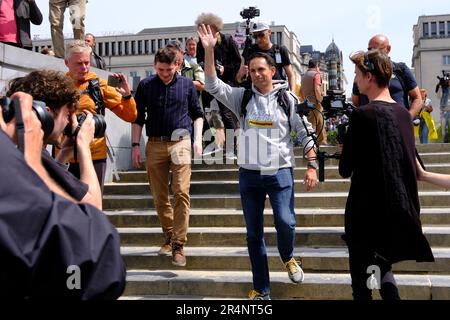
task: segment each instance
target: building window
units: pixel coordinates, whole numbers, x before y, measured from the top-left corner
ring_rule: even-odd
[[[155,52],[155,41],[153,38],[151,41],[151,53],[154,54]]]
[[[35,46],[34,49],[35,52],[40,52],[39,47],[37,46]]]
[[[109,42],[106,42],[105,45],[105,56],[109,56]]]
[[[437,23],[435,22],[431,22],[431,36],[436,36],[437,34]]]
[[[137,71],[130,71],[130,77],[137,77]]]
[[[135,45],[136,45],[136,41],[131,41],[131,54],[134,55],[136,54],[136,50]]]
[[[162,48],[162,39],[158,39],[158,47],[157,48],[158,50]]]
[[[112,42],[111,45],[111,55],[114,56],[116,55],[116,42]]]
[[[145,72],[145,76],[148,77],[152,75],[153,75],[153,71],[151,70],[146,70]]]
[[[450,36],[450,21],[447,21],[447,35]]]
[[[167,43],[168,45],[169,39],[164,39],[164,44],[166,47]]]
[[[282,44],[282,32],[277,32],[277,43],[280,47]]]
[[[103,43],[98,43],[98,52],[99,56],[103,56]]]
[[[124,42],[120,41],[118,43],[118,54],[119,56],[123,55],[123,43]]]
[[[441,36],[445,36],[445,23],[444,21],[440,21],[439,24],[439,35]]]
[[[443,58],[443,65],[450,65],[450,55],[444,55]]]
[[[150,51],[148,50],[150,50],[149,45],[150,41],[149,40],[145,40],[144,45],[144,54],[149,54]]]
[[[429,37],[429,26],[428,22],[424,23],[423,24],[423,37]]]
[[[137,43],[138,47],[137,49],[137,53],[138,55],[142,55],[143,51],[142,53],[142,40],[139,40]]]
[[[125,41],[124,44],[125,47],[124,48],[125,55],[128,56],[129,54],[129,41]]]

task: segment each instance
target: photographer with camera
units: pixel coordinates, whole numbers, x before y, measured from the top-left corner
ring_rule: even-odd
[[[439,88],[441,88],[442,94],[440,102],[440,105],[441,109],[446,107],[448,103],[449,94],[450,80],[450,75],[449,73],[445,73],[445,70],[442,70],[442,77],[438,76],[437,77],[439,81],[437,85],[436,84],[436,88],[435,92],[437,93],[439,90]]]
[[[55,165],[50,167],[43,155],[44,135],[56,136],[56,132],[61,133],[68,116],[65,109],[76,107],[78,92],[62,73],[55,79],[50,71],[51,77],[40,79],[51,81],[52,86],[44,81],[39,82],[39,73],[35,73],[31,79],[38,81],[29,85],[33,88],[31,93],[41,99],[48,98],[45,104],[33,100],[31,95],[21,92],[12,93],[8,102],[5,98],[0,109],[0,173],[2,180],[0,187],[0,258],[1,262],[0,269],[0,297],[10,299],[25,299],[29,300],[48,299],[82,300],[93,299],[117,299],[124,291],[126,271],[120,252],[120,240],[117,232],[102,212],[88,204],[77,203],[53,172],[49,168],[57,170]],[[56,114],[50,107],[64,103]],[[13,85],[22,88],[19,78]],[[53,90],[43,92],[39,90],[44,88]],[[55,118],[54,130],[52,120],[53,114]],[[89,115],[86,124],[92,122]]]
[[[80,112],[86,110],[93,114],[105,115],[105,108],[108,108],[120,118],[128,122],[132,122],[136,120],[137,114],[136,103],[131,93],[131,90],[126,77],[122,73],[113,74],[113,78],[117,79],[117,85],[112,86],[108,85],[106,81],[98,78],[96,74],[90,71],[91,48],[88,44],[81,40],[75,40],[68,43],[66,49],[65,63],[69,70],[67,76],[72,79],[76,87],[81,91],[80,104]],[[95,170],[103,193],[103,188],[106,168],[107,150],[106,138],[104,134],[94,139],[90,147]],[[80,163],[75,159],[70,159],[69,171],[77,177],[80,178]],[[139,147],[139,142],[137,142],[130,147]]]
[[[250,31],[256,43],[243,51],[244,65],[242,65],[237,76],[237,80],[240,84],[245,78],[247,79],[243,86],[249,88],[251,85],[251,81],[247,74],[248,74],[249,57],[253,54],[257,52],[265,53],[272,57],[276,64],[276,71],[273,77],[274,80],[286,80],[286,75],[288,81],[289,87],[293,92],[296,87],[296,79],[289,56],[289,52],[285,45],[272,44],[270,37],[272,31],[267,23],[262,22],[258,22],[253,24]]]
[[[232,86],[236,86],[235,78],[241,64],[241,58],[238,47],[231,35],[226,35],[221,32],[223,25],[222,19],[217,15],[210,13],[202,13],[197,18],[195,22],[198,28],[201,24],[210,25],[215,35],[218,34],[218,40],[214,49],[216,60],[215,66],[218,77],[226,83]],[[239,128],[239,123],[234,114],[219,101],[217,102],[220,112],[219,114],[212,114],[212,121],[213,125],[216,129],[216,144],[221,147],[225,141],[225,130],[235,130]],[[205,50],[200,40],[197,46],[197,60],[199,65],[204,69],[205,59]],[[211,108],[213,98],[208,92],[203,91],[201,95],[203,108]],[[226,152],[227,157],[234,159],[235,155],[236,143],[234,143],[231,150],[228,146]]]
[[[369,104],[357,108],[351,113],[349,126],[345,136],[339,168],[340,175],[344,178],[351,178],[351,184],[345,210],[345,233],[343,237],[348,246],[350,271],[352,280],[353,298],[357,300],[372,300],[372,291],[368,288],[367,281],[371,275],[367,273],[368,267],[375,265],[379,267],[381,272],[380,294],[383,299],[400,299],[395,280],[391,270],[394,263],[406,260],[427,261],[435,261],[428,242],[422,231],[420,219],[420,207],[416,177],[416,153],[410,113],[391,97],[389,90],[393,69],[391,62],[385,51],[378,49],[365,52],[359,52],[350,57],[355,66],[355,80],[360,91],[368,97]]]
[[[58,145],[62,144],[64,132],[67,126],[70,133],[78,129],[78,135],[73,139],[69,138],[65,139],[60,153],[55,161],[44,147],[42,151],[42,163],[54,182],[59,186],[67,198],[74,201],[91,204],[101,210],[102,206],[101,191],[92,162],[89,146],[93,139],[95,128],[92,114],[88,114],[85,121],[77,128],[79,124],[75,113],[78,107],[79,92],[72,83],[62,72],[45,70],[41,71],[34,71],[24,77],[14,79],[9,84],[8,96],[20,91],[31,94],[37,100],[46,101],[44,112],[49,114],[52,129],[44,139],[44,144]],[[81,181],[68,172],[66,163],[73,155],[75,144],[77,148],[81,171]],[[8,110],[5,105],[4,111]]]
[[[209,26],[201,25],[198,29],[199,37],[205,50],[205,89],[234,113],[240,119],[241,131],[239,138],[238,163],[240,167],[239,172],[239,186],[247,233],[247,244],[252,267],[254,289],[249,294],[250,299],[261,300],[269,299],[270,284],[268,264],[264,239],[263,216],[265,199],[268,194],[272,205],[278,240],[278,248],[283,263],[292,282],[301,283],[304,277],[303,271],[293,256],[294,252],[295,234],[294,189],[293,169],[295,162],[293,147],[290,134],[292,129],[296,131],[297,135],[304,146],[314,142],[310,134],[312,128],[305,117],[300,118],[295,112],[295,99],[287,90],[287,83],[274,83],[272,79],[275,72],[275,63],[271,57],[264,53],[255,53],[249,60],[250,76],[253,83],[250,100],[243,104],[247,91],[243,88],[232,88],[217,77],[214,62],[214,50],[218,37]],[[306,152],[309,162],[304,178],[307,192],[317,185],[315,151],[313,147]]]

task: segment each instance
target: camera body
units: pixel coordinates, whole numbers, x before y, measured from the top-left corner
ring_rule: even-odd
[[[255,17],[260,16],[260,10],[255,7],[250,7],[248,8],[244,8],[244,10],[240,12],[240,14],[243,19],[247,19],[249,20],[254,18]]]
[[[95,126],[94,138],[100,138],[104,136],[106,129],[107,125],[103,115],[95,114],[94,113],[93,118]],[[72,125],[70,122],[66,127],[64,131],[64,134],[68,137],[75,139],[78,132],[72,132]],[[77,120],[80,127],[82,125],[86,118],[86,114],[82,113],[77,115]]]
[[[355,108],[352,104],[347,102],[344,91],[338,90],[327,90],[327,95],[323,97],[322,105],[323,109],[324,119],[328,119],[328,118],[336,116],[345,115],[349,116],[354,109]]]
[[[41,127],[44,132],[44,140],[52,133],[54,126],[54,120],[52,115],[46,110],[46,106],[45,102],[34,100],[33,99],[32,108],[41,123]],[[2,112],[3,118],[6,123],[10,122],[15,116],[15,112],[16,107],[20,107],[20,99],[11,99],[7,97],[3,97],[0,101],[0,104],[2,108]]]

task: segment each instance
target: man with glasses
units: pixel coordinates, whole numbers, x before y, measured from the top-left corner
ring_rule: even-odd
[[[291,90],[293,91],[296,86],[296,78],[292,68],[288,50],[284,45],[272,44],[270,37],[272,31],[266,23],[258,22],[253,24],[251,31],[256,43],[247,50],[244,50],[243,55],[245,62],[245,66],[242,66],[237,77],[239,83],[247,74],[249,58],[253,53],[260,52],[265,53],[272,57],[276,64],[276,71],[273,80],[286,80],[286,76]],[[246,83],[250,84],[249,77]]]
[[[411,115],[411,118],[414,119],[420,111],[422,102],[419,88],[418,87],[414,76],[405,63],[391,62],[393,70],[393,74],[389,84],[389,91],[393,99],[401,105],[408,109]],[[391,47],[388,38],[384,35],[379,34],[372,37],[369,41],[368,46],[368,50],[378,49],[384,51],[388,56],[392,48]],[[360,93],[356,82],[353,83],[352,101],[355,106],[360,106],[368,104],[369,101],[366,95]]]

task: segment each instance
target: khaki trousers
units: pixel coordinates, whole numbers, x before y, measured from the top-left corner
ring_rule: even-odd
[[[309,112],[308,117],[307,117],[313,128],[316,131],[318,143],[321,145],[323,145],[327,144],[327,133],[325,129],[324,122],[322,114],[319,112],[323,112],[323,108],[320,104],[316,104],[316,109]]]
[[[175,142],[148,141],[146,147],[146,162],[148,178],[151,191],[154,199],[154,203],[164,234],[172,233],[172,243],[175,242],[183,244],[187,241],[187,233],[189,222],[190,198],[189,194],[191,173],[191,139],[187,139]],[[172,209],[169,196],[169,183],[170,183],[174,198],[174,204]]]
[[[49,0],[49,19],[51,27],[51,34],[55,56],[62,58],[64,55],[64,38],[63,33],[64,17],[64,13],[67,8],[69,8],[70,18],[71,23],[72,23],[74,39],[84,40],[85,30],[85,24],[84,24],[86,9],[86,0]]]

